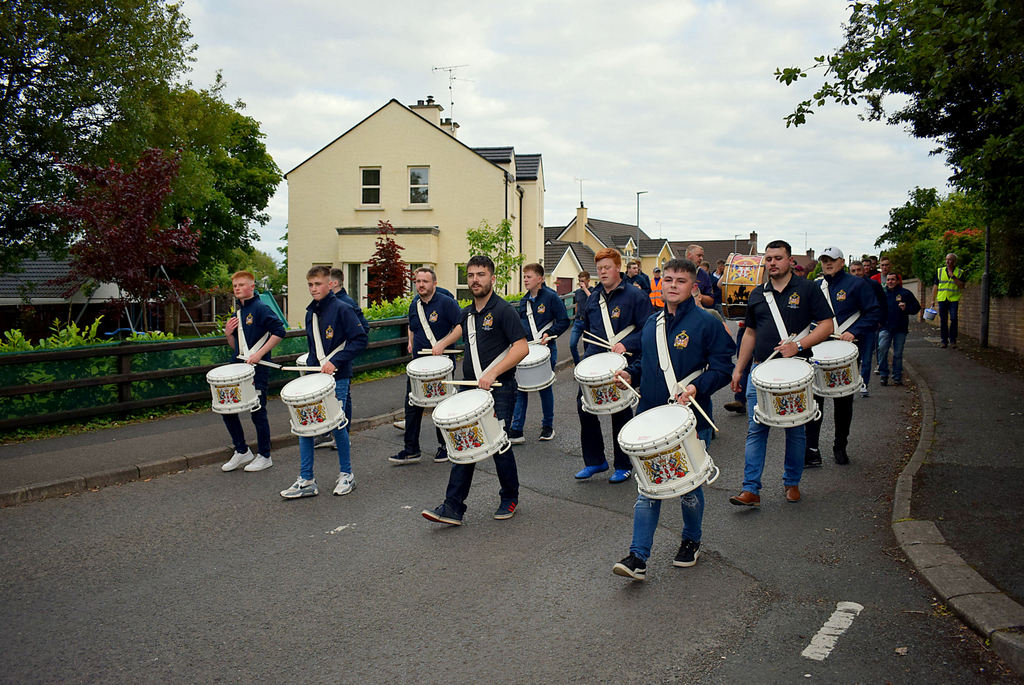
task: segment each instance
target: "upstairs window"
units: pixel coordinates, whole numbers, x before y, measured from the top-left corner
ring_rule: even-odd
[[[380,183],[381,173],[380,168],[363,168],[361,171],[361,204],[366,205],[376,205],[380,204]]]
[[[422,204],[424,205],[429,203],[429,167],[409,167],[409,202],[411,205]]]

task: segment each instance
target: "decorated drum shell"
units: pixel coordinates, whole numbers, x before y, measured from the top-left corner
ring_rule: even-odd
[[[690,407],[672,404],[652,408],[632,418],[619,432],[618,443],[631,460],[639,491],[649,498],[662,499],[686,494],[709,480],[715,468],[702,442],[696,435],[696,419]]]
[[[625,357],[620,354],[612,352],[602,352],[582,359],[574,370],[574,376],[578,382],[588,384],[598,384],[612,381],[616,372],[625,369],[627,365]]]
[[[813,369],[803,358],[789,358],[787,359],[773,359],[757,365],[750,373],[750,377],[756,387],[774,391],[785,391],[797,389],[807,385],[813,379]]]
[[[303,376],[289,382],[281,390],[281,400],[288,404],[297,404],[318,399],[333,392],[335,387],[335,381],[333,376],[323,373],[315,373]]]
[[[409,362],[406,368],[406,373],[410,378],[423,379],[443,378],[454,371],[454,364],[449,357],[442,355],[430,355],[416,358]]]
[[[255,372],[254,366],[246,363],[234,363],[217,367],[209,371],[206,376],[207,382],[211,384],[226,384],[235,383],[248,379],[254,378]]]
[[[857,345],[851,342],[842,340],[830,340],[819,343],[812,348],[811,363],[830,368],[843,366],[855,361],[859,355],[859,351]]]
[[[433,421],[439,427],[448,427],[457,426],[475,420],[481,416],[493,414],[494,408],[494,402],[490,392],[479,388],[473,388],[458,393],[446,399],[436,406],[432,414]]]

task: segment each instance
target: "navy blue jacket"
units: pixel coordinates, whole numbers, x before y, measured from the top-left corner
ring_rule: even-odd
[[[285,337],[284,325],[270,307],[261,301],[257,294],[244,303],[236,299],[236,307],[241,313],[241,327],[235,331],[235,343],[232,347],[233,357],[232,363],[238,363],[243,360],[236,359],[240,352],[239,335],[244,335],[251,352],[257,352],[253,347],[265,333],[269,332],[273,336]],[[255,365],[255,371],[254,384],[257,389],[267,390],[269,379],[269,366]],[[272,362],[272,353],[268,352],[262,359]]]
[[[439,287],[429,302],[423,302],[424,313],[428,320],[427,322],[436,340],[440,340],[449,334],[454,327],[461,321],[461,311],[455,300],[440,293]],[[411,302],[409,312],[409,329],[413,334],[413,357],[425,356],[418,352],[423,349],[429,349],[433,347],[424,330],[423,322],[420,321],[416,304],[421,299],[417,294]]]
[[[584,329],[603,339],[610,340],[611,334],[616,333],[630,325],[634,325],[634,330],[620,341],[630,353],[637,354],[640,350],[640,332],[644,324],[653,311],[649,296],[642,290],[628,284],[624,280],[606,297],[604,286],[598,282],[593,289],[584,309]],[[605,331],[599,303],[600,298],[606,298],[610,321],[614,330],[610,332]],[[592,344],[585,343],[583,358],[609,350]]]
[[[881,327],[891,333],[907,333],[909,316],[916,315],[921,309],[919,302],[912,292],[902,287],[898,287],[894,289],[887,289],[887,318]],[[905,311],[898,308],[901,302],[906,305]]]
[[[549,337],[561,334],[569,328],[569,321],[564,303],[555,291],[546,285],[542,284],[536,298],[531,298],[528,291],[518,303],[517,308],[523,328],[528,341],[533,339],[527,316],[527,302],[532,303],[535,325],[539,330],[550,321],[553,325],[545,332]],[[548,345],[553,346],[556,341],[550,341]]]
[[[343,286],[337,294],[336,292],[336,297],[353,308],[359,321],[365,332],[369,333],[369,326],[361,308],[358,305],[348,294]]]
[[[455,295],[443,287],[437,286],[435,292],[443,295],[455,300]]]
[[[860,318],[846,330],[856,338],[862,340],[875,333],[880,322],[880,308],[874,293],[869,285],[861,278],[856,277],[844,270],[831,277],[823,276],[828,284],[829,296],[836,320],[840,326],[855,312],[860,311]],[[813,284],[820,289],[821,279],[816,279]]]
[[[665,322],[669,354],[676,380],[680,381],[693,372],[704,367],[709,367],[691,383],[697,388],[696,402],[710,415],[712,411],[711,394],[730,383],[733,367],[732,358],[736,350],[735,342],[720,321],[707,311],[695,306],[692,297],[678,307],[676,315]],[[646,322],[641,333],[642,354],[639,359],[632,361],[627,370],[641,396],[637,412],[668,403],[669,393],[659,362],[656,339],[658,314],[652,314]],[[695,410],[698,429],[709,428],[708,422]]]
[[[623,281],[631,285],[638,287],[648,295],[650,295],[651,287],[649,278],[642,272],[638,272],[636,276],[632,277],[623,274]]]
[[[882,323],[886,321],[888,314],[888,306],[886,294],[886,289],[883,285],[869,277],[862,277],[871,289],[879,305],[878,323],[880,328]]]
[[[344,341],[347,341],[346,348],[327,358],[337,367],[336,378],[352,377],[352,359],[366,347],[368,340],[366,331],[362,327],[353,308],[330,292],[321,301],[313,300],[307,307],[305,323],[309,355],[306,363],[310,366],[323,366],[317,361],[312,322],[313,313],[317,314],[324,354],[328,354]]]

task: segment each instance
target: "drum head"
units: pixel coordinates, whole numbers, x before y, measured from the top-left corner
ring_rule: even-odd
[[[300,377],[287,383],[281,391],[282,400],[287,401],[301,400],[313,396],[321,396],[335,386],[335,381],[333,376],[323,373],[316,373]]]
[[[210,370],[207,374],[207,380],[211,382],[229,382],[255,376],[255,371],[252,365],[245,363],[235,363],[221,366]]]
[[[583,359],[575,368],[574,373],[576,378],[582,381],[598,381],[612,376],[614,372],[626,368],[625,356],[612,352],[602,352]]]
[[[858,355],[858,347],[853,343],[848,341],[836,340],[828,340],[820,343],[812,347],[812,360],[818,362],[828,362],[839,361],[849,359],[856,359]]]
[[[454,368],[453,362],[447,357],[442,355],[418,357],[407,364],[407,373],[423,375],[432,377],[445,374]]]
[[[490,392],[479,388],[475,388],[460,392],[440,402],[433,410],[433,418],[435,422],[445,422],[452,423],[471,418],[479,414],[481,410],[487,406],[489,402],[493,403]]]
[[[529,345],[529,350],[527,356],[518,364],[524,366],[531,366],[538,365],[550,359],[550,351],[546,345]]]
[[[750,374],[755,383],[767,386],[787,385],[801,382],[813,376],[813,371],[807,362],[798,358],[790,358],[786,359],[773,359],[756,366]]]
[[[664,442],[671,437],[685,436],[697,423],[691,408],[680,405],[672,404],[655,407],[645,411],[631,419],[620,431],[618,438],[621,444],[631,446],[639,446]]]

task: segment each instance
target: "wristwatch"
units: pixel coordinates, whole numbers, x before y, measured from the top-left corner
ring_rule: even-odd
[[[804,349],[801,343],[800,342],[796,342],[797,346],[798,353],[804,351]]]

